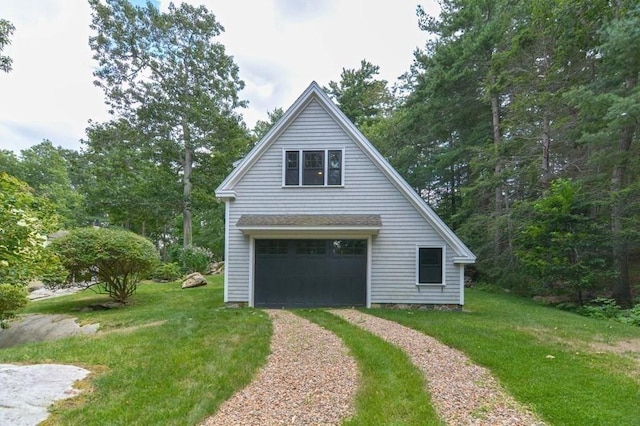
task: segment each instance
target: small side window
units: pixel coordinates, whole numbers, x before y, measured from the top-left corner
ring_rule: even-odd
[[[342,185],[342,151],[336,150],[329,150],[328,153],[329,160],[328,161],[328,178],[327,185]]]
[[[420,247],[418,250],[418,284],[444,284],[443,273],[443,248]]]

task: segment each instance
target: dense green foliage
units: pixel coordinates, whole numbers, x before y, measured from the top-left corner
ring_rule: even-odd
[[[89,227],[74,229],[67,234],[53,241],[50,246],[51,250],[58,256],[69,274],[67,284],[80,280],[91,281],[87,284],[92,287],[96,287],[117,302],[124,303],[135,293],[138,283],[144,278],[157,266],[159,259],[156,249],[150,241],[145,238],[127,230]],[[98,281],[91,282],[92,278]]]
[[[7,327],[7,320],[13,318],[18,310],[27,304],[27,296],[25,287],[2,283],[0,283],[0,329]]]
[[[167,282],[174,281],[180,278],[183,274],[182,267],[181,269],[180,265],[174,262],[166,262],[160,264],[155,268],[151,274],[151,278],[155,281],[162,282]]]
[[[12,316],[15,310],[26,303],[26,293],[24,289],[30,281],[56,270],[60,266],[56,258],[50,255],[44,247],[48,234],[56,230],[57,226],[57,218],[51,204],[45,199],[35,196],[32,189],[25,183],[3,172],[0,177],[0,325]]]
[[[21,151],[19,156],[15,156],[11,151],[0,151],[0,169],[6,170],[9,174],[25,182],[33,189],[36,196],[47,199],[53,206],[60,222],[61,227],[70,227],[87,225],[90,219],[85,213],[82,194],[78,190],[76,183],[72,181],[73,161],[77,159],[78,154],[72,151],[53,146],[52,142],[45,140],[40,143]]]
[[[535,277],[542,287],[537,292],[545,293],[554,292],[554,286],[559,285],[574,293],[578,302],[582,306],[585,291],[598,291],[596,277],[603,277],[610,266],[606,261],[608,253],[602,225],[590,217],[588,203],[580,198],[582,189],[569,180],[558,179],[551,182],[549,189],[543,197],[532,203],[520,203],[514,216],[518,216],[518,222],[523,227],[516,241],[516,255],[525,269]]]
[[[208,273],[210,264],[213,260],[213,253],[206,248],[194,246],[188,247],[174,246],[169,249],[169,260],[179,265],[183,273],[189,273],[198,272],[203,274]]]

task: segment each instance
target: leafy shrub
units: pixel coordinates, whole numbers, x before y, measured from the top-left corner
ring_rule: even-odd
[[[186,273],[198,272],[203,274],[208,272],[210,262],[213,256],[212,252],[205,248],[194,246],[185,248],[183,247],[175,246],[170,249],[170,261],[178,263],[181,267],[183,272]]]
[[[133,295],[140,280],[153,270],[159,261],[159,256],[153,244],[143,237],[126,230],[90,227],[75,229],[68,234],[52,242],[50,247],[58,256],[69,273],[67,283],[74,277],[91,273],[98,281],[87,284],[87,288],[96,286],[100,292],[106,293],[115,301],[125,303],[129,297]]]
[[[47,258],[44,244],[47,240],[47,235],[57,229],[57,218],[55,214],[55,207],[45,198],[35,196],[32,189],[25,183],[3,172],[0,175],[0,283],[18,286],[25,286],[27,282],[49,272],[50,268],[57,267],[55,258]]]
[[[174,262],[170,262],[168,263],[163,263],[157,266],[154,270],[152,274],[153,280],[163,282],[174,281],[181,277],[182,273],[181,266]]]
[[[15,311],[26,305],[27,301],[26,292],[25,288],[21,286],[17,286],[9,284],[0,284],[0,328],[7,328],[6,320],[7,320],[15,316]]]
[[[628,310],[628,315],[629,323],[640,327],[640,304],[637,304],[632,308]]]
[[[591,305],[582,306],[577,309],[577,312],[582,315],[598,319],[615,319],[623,312],[614,299],[600,297],[591,301]]]
[[[604,320],[612,320],[623,323],[638,326],[640,326],[640,304],[635,305],[633,308],[626,310],[622,309],[616,302],[614,299],[600,297],[591,301],[592,304],[578,307],[558,307],[578,313],[578,314],[592,318]]]

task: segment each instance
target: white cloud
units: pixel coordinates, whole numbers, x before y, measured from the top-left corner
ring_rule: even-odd
[[[247,85],[240,96],[250,102],[249,108],[242,111],[248,126],[252,127],[258,119],[267,119],[267,112],[279,107],[287,108],[312,80],[324,86],[331,80],[338,80],[343,68],[357,68],[362,58],[380,66],[381,76],[391,83],[409,69],[415,48],[424,46],[427,35],[419,31],[415,14],[416,0],[303,0],[261,0],[247,1],[211,0],[189,0],[194,4],[206,4],[225,28],[220,40],[239,65],[241,77]],[[8,74],[0,73],[0,148],[18,150],[38,143],[46,137],[56,145],[77,149],[88,120],[101,121],[108,119],[101,90],[93,86],[93,63],[88,45],[90,9],[85,0],[0,0],[3,10],[2,17],[11,21],[17,27],[7,52],[14,60],[14,70]],[[426,10],[436,11],[435,1],[431,0],[424,5]],[[166,8],[168,1],[163,1],[160,8]]]
[[[106,118],[102,94],[93,84],[91,51],[88,45],[90,14],[88,3],[79,1],[39,0],[23,0],[3,5],[3,17],[11,21],[16,27],[11,44],[5,52],[13,58],[13,69],[9,74],[0,74],[0,148],[14,150],[23,149],[40,142],[45,138],[50,139],[57,145],[76,149],[89,119],[101,121]],[[27,133],[22,129],[31,129]]]

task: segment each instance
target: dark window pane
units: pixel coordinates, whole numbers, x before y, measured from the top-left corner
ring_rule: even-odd
[[[325,240],[297,240],[296,243],[296,255],[322,255],[326,254],[326,244]]]
[[[329,172],[328,185],[341,185],[341,170],[337,169],[339,170],[330,169]]]
[[[366,252],[366,240],[334,240],[332,245],[333,253],[336,255],[364,255]]]
[[[442,274],[443,270],[442,259],[442,248],[419,248],[419,283],[435,283],[439,284],[442,283]]]
[[[288,245],[287,240],[255,240],[256,248],[256,254],[263,255],[286,255],[288,251]]]
[[[304,168],[307,169],[319,169],[317,168],[323,169],[324,165],[324,151],[304,151]]]
[[[342,152],[337,150],[335,151],[329,151],[329,168],[332,169],[337,169],[341,168],[341,156]]]
[[[305,169],[303,172],[303,185],[324,185],[324,172],[321,170],[309,170]]]
[[[328,158],[329,156],[328,165],[328,185],[342,185],[342,178],[341,174],[342,168],[342,151],[333,150],[328,152]]]
[[[288,170],[286,171],[285,180],[286,178],[285,184],[288,185],[298,185],[299,183],[299,172],[296,168],[296,170]]]
[[[303,185],[324,185],[324,151],[304,151],[303,156],[304,161],[303,168]]]
[[[299,153],[296,151],[286,151],[286,156],[285,185],[299,185]]]

